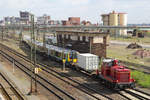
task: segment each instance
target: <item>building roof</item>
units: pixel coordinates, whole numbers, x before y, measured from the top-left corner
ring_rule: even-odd
[[[101,16],[109,16],[109,14],[101,14]]]

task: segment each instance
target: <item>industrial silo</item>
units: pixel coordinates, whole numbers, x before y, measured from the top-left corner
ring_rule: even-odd
[[[121,26],[127,26],[127,13],[118,13],[118,21],[119,21],[118,25]],[[120,35],[127,35],[127,30],[125,29],[121,29],[120,31]]]
[[[103,14],[101,15],[102,17],[103,25],[106,26],[110,25],[109,24],[109,15],[107,14]]]
[[[118,26],[118,12],[117,14],[114,10],[113,12],[109,14],[109,25],[112,26]],[[118,30],[114,29],[111,29],[110,32],[111,35],[115,35],[118,34]]]
[[[109,14],[109,25],[112,26],[118,26],[118,13],[114,13],[116,12],[114,10],[113,12]]]

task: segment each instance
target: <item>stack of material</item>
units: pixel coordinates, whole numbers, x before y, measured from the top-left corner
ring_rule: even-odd
[[[130,49],[136,49],[141,48],[143,47],[135,43],[132,43],[128,45],[127,48]]]
[[[142,49],[140,50],[138,50],[132,54],[135,55],[142,57],[140,58],[146,57],[150,57],[150,50]]]

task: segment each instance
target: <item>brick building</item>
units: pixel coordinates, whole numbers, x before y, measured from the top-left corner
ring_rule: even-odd
[[[80,52],[81,53],[90,53],[95,54],[101,57],[106,57],[106,51],[107,41],[108,33],[94,32],[89,32],[73,31],[56,31],[57,35],[57,44],[58,46],[67,48],[75,50]]]
[[[69,17],[68,20],[62,20],[62,25],[66,26],[79,25],[80,25],[80,17]]]
[[[66,20],[62,20],[62,25],[67,26],[71,26],[71,23],[70,22]]]
[[[69,21],[71,25],[80,25],[80,17],[69,17],[68,20]]]

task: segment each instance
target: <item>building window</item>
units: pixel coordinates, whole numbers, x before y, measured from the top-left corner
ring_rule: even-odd
[[[70,40],[70,35],[68,35],[68,39]]]
[[[64,34],[64,39],[66,39],[66,34]]]
[[[86,37],[84,35],[82,38],[82,41],[86,42],[84,41],[86,41]]]
[[[78,41],[80,41],[80,36],[78,36]]]

